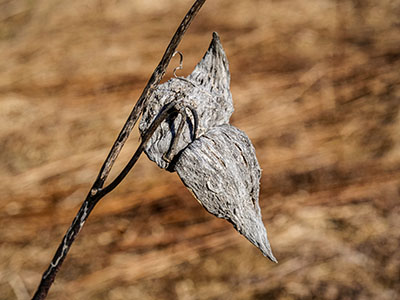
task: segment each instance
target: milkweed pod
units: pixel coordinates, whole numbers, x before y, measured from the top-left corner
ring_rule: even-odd
[[[229,89],[230,79],[229,66],[227,58],[220,41],[218,34],[214,33],[213,38],[207,51],[202,59],[195,68],[192,74],[185,78],[181,77],[171,79],[167,82],[158,86],[145,109],[139,125],[139,129],[142,135],[146,131],[154,120],[169,103],[175,102],[184,107],[189,107],[196,111],[198,117],[197,132],[194,132],[195,126],[193,116],[189,113],[186,120],[186,125],[181,135],[175,152],[178,153],[194,140],[195,136],[200,136],[213,127],[228,123],[233,111],[232,97]],[[169,149],[173,139],[176,135],[181,117],[172,116],[163,122],[150,139],[145,148],[145,152],[151,161],[155,161],[160,168],[167,169],[170,164],[162,158]]]
[[[180,155],[176,162],[175,169],[183,182],[207,211],[216,216],[227,220],[232,223],[235,229],[261,250],[264,255],[273,261],[277,262],[272,252],[263,222],[259,205],[259,190],[261,171],[255,155],[255,151],[247,135],[232,125],[221,125],[213,128],[190,144]]]
[[[273,261],[277,262],[272,253],[266,230],[263,223],[259,203],[259,190],[261,171],[255,155],[254,149],[247,135],[233,126],[229,125],[229,120],[233,110],[232,98],[229,87],[230,82],[229,65],[218,35],[214,32],[212,41],[206,53],[192,73],[186,78],[180,77],[174,78],[163,84],[158,86],[143,114],[139,127],[140,133],[145,134],[150,125],[171,102],[182,111],[190,110],[191,113],[179,113],[173,114],[163,122],[156,130],[145,147],[145,152],[151,161],[156,162],[159,167],[172,171],[176,171],[184,183],[206,210],[217,217],[225,219],[232,223],[235,229],[261,250],[263,254]],[[171,159],[166,159],[167,152]]]

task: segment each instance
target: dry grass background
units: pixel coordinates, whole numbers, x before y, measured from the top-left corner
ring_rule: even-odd
[[[253,139],[263,171],[260,200],[273,249],[280,262],[277,266],[267,260],[226,222],[215,218],[203,210],[184,187],[176,175],[162,171],[144,157],[120,187],[98,205],[71,250],[47,299],[400,299],[400,115],[400,1],[314,0],[251,1],[209,0],[187,33],[179,49],[185,55],[183,75],[189,74],[208,46],[212,31],[218,31],[230,62],[235,110],[232,121]],[[163,52],[169,40],[192,1],[185,0],[53,1],[1,0],[0,8],[0,299],[28,299],[89,188],[113,141]],[[128,142],[118,166],[127,160],[137,144],[138,136],[136,132]]]

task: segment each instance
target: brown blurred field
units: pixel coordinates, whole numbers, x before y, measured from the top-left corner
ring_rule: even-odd
[[[259,251],[235,231],[230,224],[207,213],[183,186],[176,174],[165,172],[143,156],[126,180],[97,206],[71,250],[47,299],[181,299],[400,299],[400,2],[387,0],[250,1],[208,0],[178,48],[184,53],[184,70],[179,74],[188,75],[207,49],[213,30],[219,33],[230,63],[235,111],[231,122],[246,132],[254,143],[263,172],[260,201],[273,250],[280,263],[276,265],[264,258]],[[178,24],[192,3],[188,0],[52,1],[2,0],[0,7],[0,299],[28,299],[33,293],[57,246],[84,198],[114,140],[160,58]],[[120,169],[137,146],[138,136],[136,129],[125,148],[115,169]],[[173,59],[166,80],[178,62]]]

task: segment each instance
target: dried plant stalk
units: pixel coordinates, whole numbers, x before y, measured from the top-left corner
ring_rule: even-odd
[[[63,263],[70,248],[91,212],[100,199],[113,190],[123,179],[128,173],[135,163],[142,152],[145,144],[156,128],[167,116],[167,114],[173,113],[175,108],[171,106],[166,113],[156,120],[148,131],[138,149],[132,158],[116,179],[107,186],[103,187],[112,167],[129,135],[147,104],[149,99],[165,73],[168,65],[180,41],[196,15],[205,2],[205,0],[197,0],[185,16],[170,42],[160,62],[156,68],[117,138],[100,170],[99,174],[86,198],[68,230],[62,240],[49,266],[43,275],[40,283],[32,299],[37,300],[45,299],[58,271]]]

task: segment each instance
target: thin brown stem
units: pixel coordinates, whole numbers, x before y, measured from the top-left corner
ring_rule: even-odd
[[[155,120],[142,137],[141,143],[136,151],[130,160],[118,176],[108,185],[102,189],[98,192],[100,197],[104,196],[110,192],[117,186],[119,185],[129,172],[132,168],[140,156],[143,151],[145,146],[157,128],[167,117],[172,115],[179,111],[175,107],[175,102],[170,102]]]
[[[93,186],[93,188],[98,189],[102,187],[108,176],[112,167],[120,152],[125,142],[140,116],[149,99],[155,88],[159,83],[164,75],[167,67],[177,47],[186,31],[202,6],[206,0],[197,0],[185,16],[180,25],[177,29],[168,46],[161,60],[149,80],[137,102],[129,116],[118,137],[114,143],[105,161]]]
[[[46,298],[49,290],[72,244],[95,206],[105,195],[113,190],[125,177],[134,165],[143,151],[145,145],[159,124],[174,110],[174,106],[169,106],[156,119],[142,138],[142,142],[133,156],[126,166],[116,178],[107,186],[103,188],[105,182],[124,144],[133,128],[147,104],[154,90],[164,75],[167,67],[178,45],[190,24],[206,0],[197,0],[185,16],[170,42],[158,66],[157,66],[117,138],[100,170],[99,174],[86,198],[62,240],[49,266],[43,275],[40,283],[32,300],[42,300]]]

